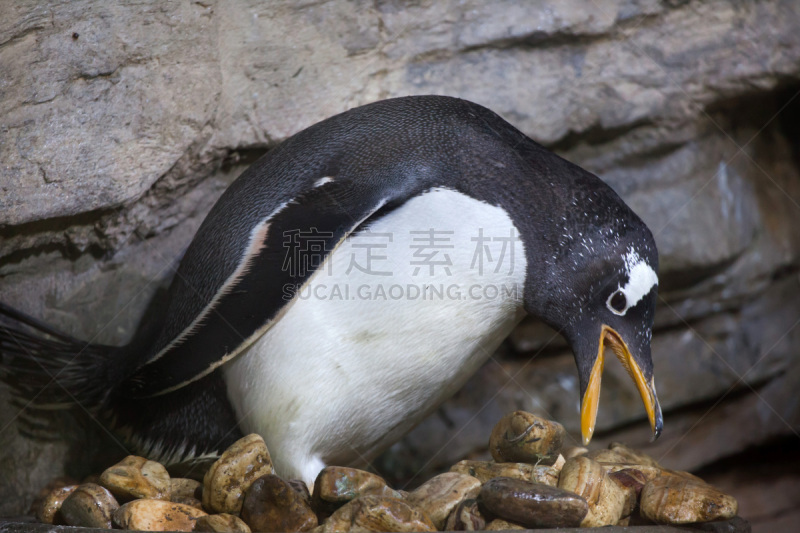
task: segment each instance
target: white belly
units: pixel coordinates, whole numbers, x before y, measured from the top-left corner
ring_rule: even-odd
[[[371,225],[368,230],[344,241],[288,307],[281,319],[247,350],[223,368],[230,396],[243,431],[260,433],[266,440],[279,474],[311,481],[325,464],[363,465],[399,438],[459,388],[491,354],[524,314],[521,307],[526,264],[522,242],[508,239],[517,234],[504,211],[450,190],[437,189],[414,199]],[[373,249],[370,273],[351,266],[353,259],[366,269],[368,245],[387,245]],[[409,233],[433,228],[442,248],[430,248],[428,235]],[[484,245],[482,273],[475,250],[478,245]],[[485,240],[477,241],[481,229]]]

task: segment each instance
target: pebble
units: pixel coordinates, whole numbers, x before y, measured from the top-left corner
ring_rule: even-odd
[[[311,530],[318,525],[318,518],[301,494],[297,492],[291,484],[274,474],[269,474],[258,479],[251,485],[246,494],[241,512],[241,517],[253,531],[264,532],[299,532]]]
[[[581,527],[601,527],[617,524],[624,516],[629,515],[635,503],[635,495],[632,501],[631,496],[632,492],[627,489],[623,488],[605,475],[602,481],[600,493],[598,500],[595,504],[589,506],[589,511],[584,519],[581,523]]]
[[[331,513],[346,503],[360,496],[369,495],[375,495],[401,499],[403,495],[387,486],[383,478],[375,474],[366,471],[353,468],[333,466],[328,466],[321,471],[314,482],[314,491],[312,497],[312,504],[317,511],[323,515]]]
[[[606,474],[600,464],[584,455],[568,459],[561,471],[559,479],[558,487],[572,492],[582,497],[590,506],[595,504],[599,498],[603,480]]]
[[[273,474],[274,470],[268,449],[262,437],[256,434],[250,434],[237,441],[226,450],[222,455],[211,467],[204,477],[202,497],[203,507],[207,510],[220,513],[238,514],[242,508],[245,492],[256,479],[268,474]]]
[[[469,498],[476,498],[481,489],[481,482],[476,478],[465,474],[449,472],[435,476],[413,491],[409,493],[406,501],[411,505],[424,512],[433,522],[437,529],[443,529],[451,512],[463,501]]]
[[[449,471],[469,475],[476,478],[482,483],[496,477],[507,477],[529,481],[533,480],[534,476],[534,465],[523,463],[498,463],[490,461],[462,460],[451,467]]]
[[[647,480],[658,478],[666,474],[661,469],[646,465],[641,465],[625,463],[599,463],[602,468],[609,474],[623,470],[636,471]]]
[[[44,523],[57,525],[65,523],[60,511],[61,507],[65,499],[72,494],[79,485],[71,485],[59,486],[49,491],[39,503],[36,508],[36,516],[39,521]]]
[[[471,498],[462,501],[449,515],[444,528],[445,531],[476,531],[485,529],[486,525],[486,521],[480,511],[477,499]]]
[[[311,504],[311,495],[308,486],[304,481],[297,479],[288,480],[288,482],[292,487],[307,503]]]
[[[200,499],[202,494],[202,484],[197,480],[186,478],[171,478],[169,485],[169,499],[174,502],[177,499],[193,498]]]
[[[407,532],[436,531],[436,527],[428,516],[400,499],[373,495],[365,495],[357,498],[349,502],[334,512],[319,528],[315,529],[315,533],[335,533],[354,531],[378,531],[403,533]]]
[[[159,463],[137,456],[131,455],[105,470],[100,477],[100,484],[111,491],[120,501],[126,501],[137,498],[166,499],[170,498],[170,477],[165,467]]]
[[[482,510],[501,518],[530,528],[543,527],[577,527],[588,513],[587,502],[578,495],[558,488],[511,478],[495,478],[485,483],[480,491],[479,500]]]
[[[638,500],[638,498],[642,489],[649,479],[639,470],[629,468],[616,471],[608,474],[609,477],[621,487],[632,488]]]
[[[588,505],[588,512],[581,523],[581,527],[601,527],[607,525],[614,525],[621,519],[628,500],[628,493],[610,479],[600,463],[590,458],[588,454],[571,458],[567,461],[562,469],[558,484],[560,488],[573,492],[584,498]]]
[[[170,492],[169,501],[191,506],[204,511],[202,504],[202,484],[198,481],[186,478],[172,478],[170,481]]]
[[[550,465],[557,459],[558,453],[563,445],[566,434],[564,427],[559,423],[547,420],[530,413],[522,411],[516,411],[503,417],[494,427],[489,440],[489,449],[492,456],[497,462],[517,462]]]
[[[525,527],[505,520],[499,519],[494,519],[486,525],[485,530],[494,531],[521,530],[527,529]]]
[[[163,500],[149,499],[137,499],[122,505],[113,515],[113,520],[116,525],[123,529],[147,531],[192,531],[196,523],[196,519],[207,514],[203,511],[189,506]]]
[[[738,510],[738,503],[734,498],[704,483],[672,475],[666,475],[647,482],[641,492],[640,509],[642,516],[658,523],[665,524],[682,524],[729,519],[734,517]]]
[[[240,517],[225,513],[220,514],[208,515],[197,517],[194,531],[199,532],[222,533],[252,533],[250,528]]]
[[[620,487],[626,494],[627,499],[622,514],[623,517],[630,516],[638,505],[639,498],[642,490],[647,481],[646,477],[640,471],[632,469],[624,469],[608,474],[609,479]]]
[[[119,508],[119,504],[109,490],[95,483],[86,483],[78,486],[63,502],[61,506],[61,514],[66,524],[73,526],[112,529],[112,517],[115,511]]]

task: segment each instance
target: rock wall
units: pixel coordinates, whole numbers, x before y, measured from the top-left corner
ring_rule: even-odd
[[[215,199],[248,163],[295,132],[332,114],[378,99],[409,94],[449,94],[490,107],[537,140],[607,180],[652,227],[661,253],[661,294],[654,348],[659,393],[666,413],[665,433],[650,450],[670,466],[695,469],[782,436],[798,436],[800,409],[793,395],[800,383],[795,361],[800,341],[800,97],[800,7],[795,0],[734,1],[626,0],[516,2],[511,0],[237,1],[47,2],[20,0],[0,7],[0,299],[84,339],[114,344],[127,341],[156,290],[167,283],[178,258]],[[521,408],[555,417],[577,434],[577,373],[562,341],[543,326],[527,320],[466,388],[380,460],[377,467],[405,481],[466,456],[485,453],[487,429],[506,411]],[[91,420],[72,424],[73,444],[17,436],[17,408],[0,397],[0,515],[23,511],[34,491],[55,474],[83,475],[100,452],[123,453]],[[619,364],[607,365],[597,441],[625,439],[638,446],[646,444],[648,430],[637,394]]]

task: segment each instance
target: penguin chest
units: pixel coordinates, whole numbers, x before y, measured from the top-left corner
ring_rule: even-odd
[[[437,188],[412,200],[368,225],[341,243],[286,307],[282,316],[261,338],[223,368],[229,395],[244,431],[263,435],[281,473],[313,478],[321,464],[357,464],[366,462],[397,439],[461,387],[468,377],[487,359],[522,316],[522,294],[526,268],[524,247],[508,215],[501,209],[449,190]]]

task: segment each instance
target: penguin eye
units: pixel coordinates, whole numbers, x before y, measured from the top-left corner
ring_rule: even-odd
[[[622,291],[618,290],[612,294],[609,298],[607,302],[608,307],[616,314],[623,314],[627,309],[627,301],[625,296]]]

